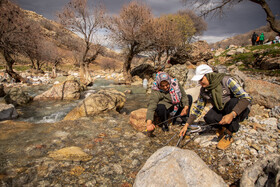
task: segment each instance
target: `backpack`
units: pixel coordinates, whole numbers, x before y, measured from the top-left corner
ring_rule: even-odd
[[[257,41],[259,41],[260,37],[259,35],[256,40]]]

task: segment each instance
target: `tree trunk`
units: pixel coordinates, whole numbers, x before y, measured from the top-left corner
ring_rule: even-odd
[[[131,72],[131,66],[132,60],[134,56],[133,52],[131,52],[128,54],[123,66],[123,75],[127,83],[130,83],[132,79],[130,72]]]
[[[84,65],[85,69],[84,67],[85,71],[85,77],[86,85],[88,85],[92,84],[93,81],[89,71],[89,63],[85,63],[85,67]]]
[[[30,57],[29,56],[31,63],[31,69],[35,69],[35,65],[34,60]]]
[[[57,76],[57,73],[56,66],[53,66],[52,69],[52,73],[51,77],[54,78],[58,77]]]
[[[37,58],[36,63],[36,69],[38,73],[40,69],[40,62]]]
[[[13,71],[13,67],[12,67],[15,61],[11,56],[6,50],[1,50],[1,52],[3,55],[5,59],[6,63],[6,71],[14,80],[15,78],[15,82],[24,82],[25,84],[26,80],[25,79],[15,72]]]
[[[83,83],[87,82],[85,80],[85,69],[83,61],[81,61],[80,64],[80,81]]]

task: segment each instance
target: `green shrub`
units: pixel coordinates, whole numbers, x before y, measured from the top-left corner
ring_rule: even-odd
[[[250,64],[254,62],[255,61],[255,57],[254,57],[253,53],[241,53],[243,54],[238,54],[233,56],[233,62],[235,62],[235,63],[240,61],[244,63],[245,64]]]
[[[13,66],[13,69],[17,71],[25,71],[30,69],[30,66],[26,65],[15,65],[17,66]]]
[[[0,70],[6,69],[5,68],[5,66],[1,65],[0,66]]]
[[[252,51],[256,50],[257,49],[272,49],[276,50],[277,49],[274,49],[275,46],[280,47],[280,44],[273,44],[271,45],[264,45],[250,46],[246,49],[248,49]],[[279,49],[277,50],[278,51],[279,51]]]

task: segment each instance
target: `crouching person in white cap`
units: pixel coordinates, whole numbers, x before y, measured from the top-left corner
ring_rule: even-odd
[[[197,67],[196,70],[195,75],[191,80],[198,81],[202,87],[196,105],[192,108],[191,114],[183,128],[180,133],[180,136],[185,134],[189,125],[193,123],[196,118],[200,116],[205,106],[208,102],[212,103],[213,107],[204,117],[205,122],[208,124],[217,123],[217,133],[219,140],[217,147],[219,149],[225,149],[229,147],[233,141],[232,135],[239,130],[239,122],[243,121],[248,115],[250,111],[249,108],[252,99],[250,95],[231,77],[225,74],[221,73],[214,73],[212,69],[207,65],[204,64]]]

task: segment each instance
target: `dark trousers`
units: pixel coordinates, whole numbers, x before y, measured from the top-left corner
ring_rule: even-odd
[[[167,126],[168,124],[167,122],[169,115],[174,109],[174,106],[171,107],[167,109],[165,105],[163,104],[158,104],[156,109],[155,112],[159,119],[160,124],[161,123],[164,122],[163,124],[159,125],[161,126],[165,126],[163,125]],[[188,113],[186,116],[180,116],[184,122],[185,120],[186,122],[186,117],[189,117],[190,110],[193,100],[191,95],[187,95],[188,97],[189,103],[188,103],[189,108]],[[183,109],[182,107],[179,107],[178,110],[175,115],[176,116],[180,115],[180,114]],[[176,120],[176,119],[175,117],[173,120],[173,124]],[[165,122],[163,121],[167,121],[166,122]]]
[[[214,107],[211,109],[209,111],[204,117],[205,122],[208,124],[217,123],[221,120],[224,115],[231,113],[233,108],[234,108],[238,101],[238,99],[237,98],[233,98],[229,101],[228,101],[224,107],[224,109],[220,111],[215,107]],[[237,132],[239,129],[239,122],[242,122],[248,115],[250,111],[247,107],[242,113],[235,118],[234,118],[230,124],[222,125],[218,125],[214,127],[218,128],[225,127],[231,132]]]

